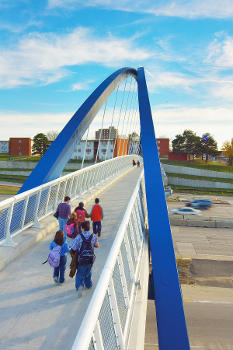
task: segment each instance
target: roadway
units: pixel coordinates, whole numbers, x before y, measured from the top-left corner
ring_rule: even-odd
[[[189,285],[181,285],[182,289],[186,319],[190,343],[191,350],[232,350],[233,346],[233,293],[231,288],[223,288]],[[145,339],[145,350],[158,350],[158,344],[154,300],[148,300],[146,332]]]
[[[5,268],[0,274],[1,291],[0,296],[0,320],[1,324],[0,341],[0,349],[15,350],[40,350],[54,349],[59,350],[70,349],[72,345],[90,300],[94,289],[102,270],[113,241],[122,219],[142,169],[133,169],[115,182],[102,193],[100,197],[101,204],[104,209],[104,218],[102,234],[100,241],[100,248],[96,250],[96,261],[93,267],[93,289],[78,299],[74,285],[74,281],[68,277],[69,270],[66,271],[66,282],[63,286],[54,284],[52,277],[52,270],[48,264],[41,264],[47,257],[49,244],[54,236],[54,232],[47,237]],[[86,209],[90,210],[91,204]]]

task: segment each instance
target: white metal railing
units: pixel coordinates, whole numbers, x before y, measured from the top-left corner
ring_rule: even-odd
[[[83,349],[94,350],[114,350],[119,349],[126,350],[128,343],[130,325],[135,298],[140,265],[145,239],[146,205],[143,174],[142,173],[129,203],[122,222],[120,226],[99,280],[73,345],[72,350],[79,350]]]
[[[118,176],[132,166],[132,159],[138,160],[140,156],[134,155],[129,155],[111,159],[106,161],[74,172],[20,194],[0,202],[0,245],[14,245],[12,237],[27,228],[33,225],[38,226],[40,220],[54,212],[59,202],[63,201],[64,196],[70,196],[72,200],[77,198],[96,186],[101,184],[105,180]]]

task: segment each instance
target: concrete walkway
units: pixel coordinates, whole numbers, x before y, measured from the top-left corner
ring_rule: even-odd
[[[84,315],[110,249],[141,171],[141,169],[133,169],[122,177],[104,192],[100,196],[101,204],[104,209],[104,220],[102,234],[100,241],[100,248],[96,250],[96,262],[93,268],[93,289],[87,292],[82,298],[78,298],[74,285],[74,281],[68,277],[69,270],[67,269],[66,283],[63,285],[55,285],[52,279],[52,270],[48,264],[42,265],[41,263],[47,258],[49,242],[54,238],[54,232],[6,267],[0,274],[0,283],[1,287],[0,298],[0,322],[1,326],[0,339],[0,349],[17,350],[55,349],[58,350],[70,349],[72,345]],[[1,251],[6,248],[0,247],[0,258],[1,256]],[[88,212],[91,206],[87,206]]]

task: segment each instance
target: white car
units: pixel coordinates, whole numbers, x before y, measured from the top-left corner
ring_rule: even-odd
[[[199,210],[195,209],[188,207],[189,208],[185,207],[181,207],[183,208],[174,209],[170,211],[171,214],[175,214],[186,215],[184,214],[193,215],[198,215],[202,212]]]

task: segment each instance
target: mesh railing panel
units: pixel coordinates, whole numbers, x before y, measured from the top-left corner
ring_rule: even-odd
[[[11,234],[21,229],[22,222],[22,216],[24,208],[25,200],[24,198],[24,200],[17,202],[14,205],[12,217],[10,227],[10,232]]]
[[[26,212],[25,220],[24,221],[24,225],[26,225],[33,222],[35,214],[35,210],[37,195],[37,193],[32,195],[29,198],[27,207]]]
[[[121,247],[121,253],[123,264],[124,271],[127,285],[128,293],[129,295],[131,292],[132,287],[133,283],[133,280],[130,272],[129,261],[129,254],[131,253],[127,254],[125,243],[123,240]]]
[[[46,208],[47,210],[46,206],[48,198],[49,192],[49,188],[44,188],[46,189],[42,190],[41,194],[40,199],[38,210],[38,218],[39,218],[45,215],[46,213]]]
[[[118,263],[115,264],[113,275],[113,281],[114,287],[117,303],[119,315],[120,317],[122,332],[124,332],[125,324],[127,315],[128,307],[126,306],[125,299],[123,291],[123,287],[121,277],[120,271]]]
[[[112,312],[110,305],[109,297],[107,292],[104,299],[100,312],[99,317],[100,326],[104,348],[106,350],[116,350],[118,349],[117,340],[116,342],[117,336],[115,330],[113,319]]]
[[[56,196],[58,185],[54,185],[56,186],[52,186],[51,189],[49,197],[48,205],[47,210],[49,212],[53,211],[55,206],[55,202]]]
[[[6,232],[7,219],[9,210],[9,208],[4,208],[6,209],[0,210],[0,240],[5,238]]]

